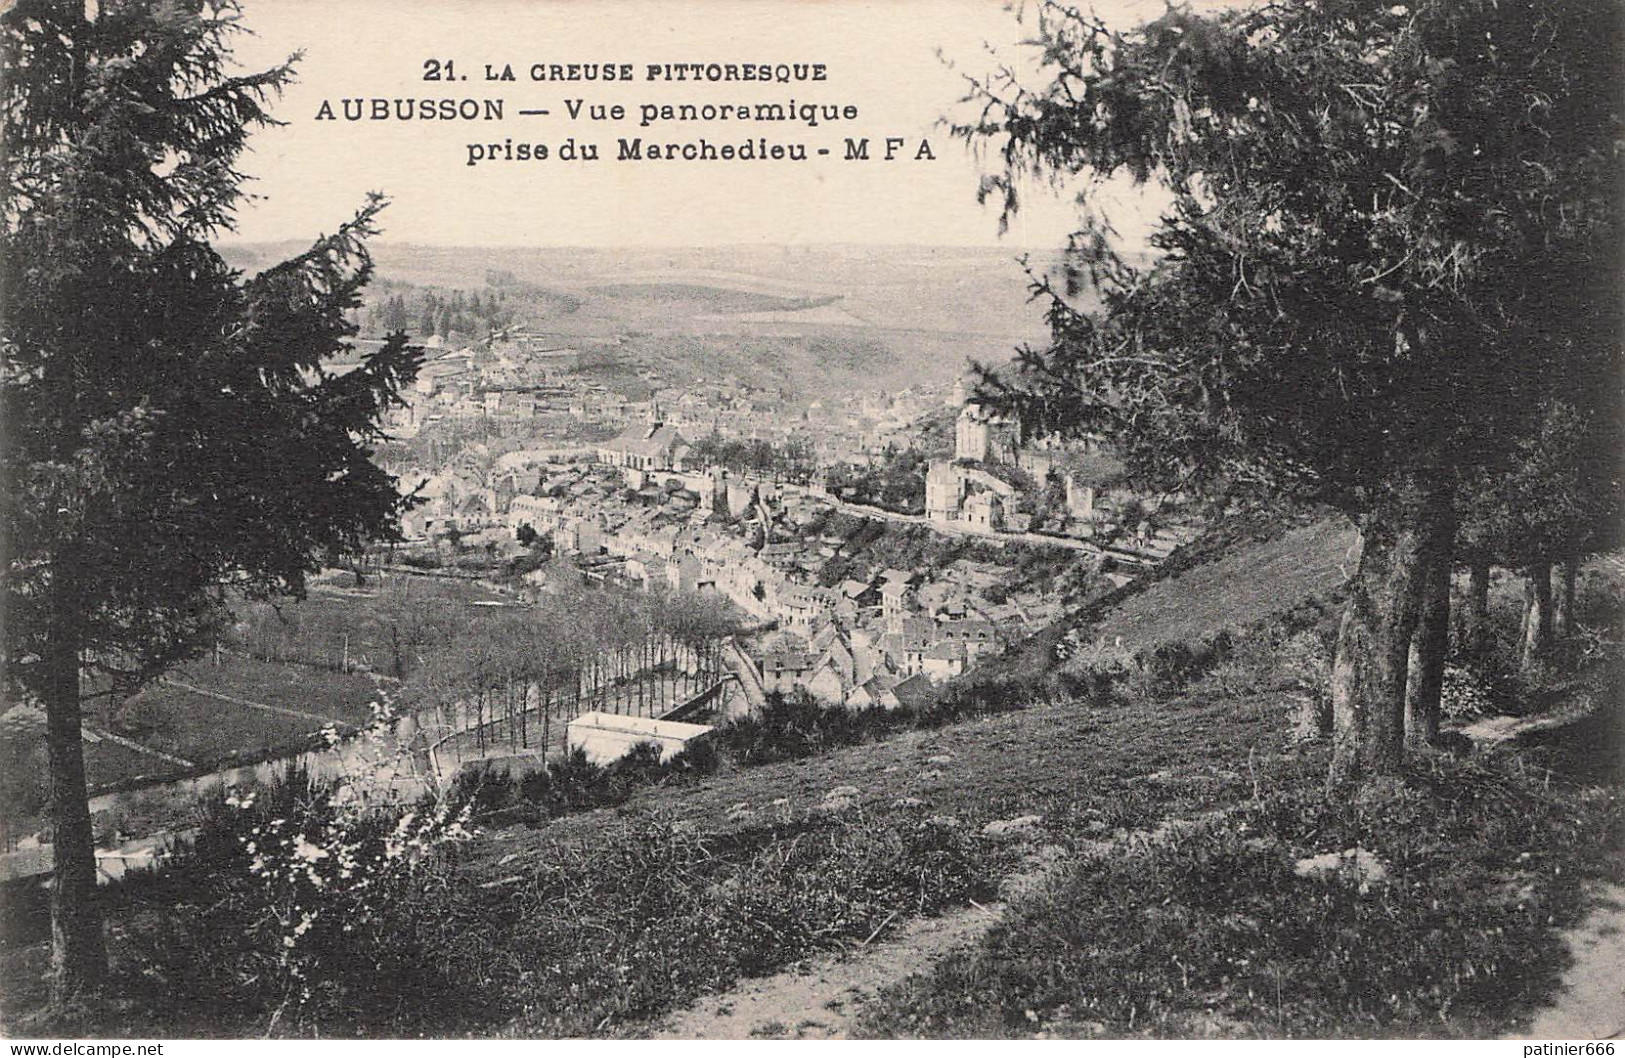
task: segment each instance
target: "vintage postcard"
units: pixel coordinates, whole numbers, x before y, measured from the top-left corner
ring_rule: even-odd
[[[1277,3],[997,0],[11,0],[0,5],[5,191],[0,267],[4,674],[0,721],[0,1022],[16,1053],[203,1054],[201,1039],[1030,1040],[1522,1039],[1522,1055],[1609,1056],[1625,1024],[1621,470],[1625,17],[1612,0],[1287,0]]]

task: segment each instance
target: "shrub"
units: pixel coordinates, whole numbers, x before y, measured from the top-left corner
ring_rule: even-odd
[[[949,684],[938,696],[915,715],[916,722],[923,727],[936,727],[974,716],[991,715],[1023,709],[1046,696],[1042,685],[1028,679],[973,673],[969,677]],[[901,711],[904,718],[909,715],[907,711]]]
[[[1056,656],[1063,661],[1062,672],[1070,674],[1071,686],[1094,688],[1099,693],[1109,690],[1132,704],[1162,700],[1184,689],[1193,679],[1214,667],[1227,645],[1223,642],[1189,644],[1177,641],[1160,643],[1146,650],[1137,652],[1116,639],[1108,645],[1102,637],[1090,638],[1086,629],[1079,628],[1069,631],[1056,648]]]
[[[1139,664],[1130,670],[1128,683],[1135,698],[1147,701],[1160,700],[1180,691],[1198,674],[1211,664],[1211,652],[1180,642],[1166,642],[1158,645],[1139,659]]]
[[[512,805],[518,796],[516,784],[505,769],[498,768],[488,761],[474,761],[463,766],[454,776],[450,796],[455,803],[469,805],[474,812],[485,813],[501,810]]]
[[[1447,663],[1444,670],[1439,711],[1443,719],[1458,721],[1469,720],[1495,713],[1495,690],[1491,679],[1478,669]]]
[[[1578,586],[1575,619],[1578,626],[1604,633],[1617,633],[1625,614],[1625,600],[1621,596],[1618,585],[1609,575],[1593,568],[1582,574]]]
[[[133,931],[130,991],[177,1020],[260,1022],[264,1032],[344,1031],[361,1033],[398,1020],[428,997],[453,995],[457,989],[438,973],[433,951],[422,942],[419,907],[443,868],[449,847],[470,837],[464,826],[470,806],[457,810],[449,798],[408,807],[370,807],[296,768],[269,785],[225,792],[206,803],[194,842],[176,853],[165,886],[183,910],[170,909]],[[423,1008],[447,1014],[444,998]]]
[[[550,805],[557,811],[583,810],[603,806],[611,801],[611,777],[604,768],[591,761],[582,748],[577,747],[570,752],[548,762]]]
[[[721,766],[722,757],[714,737],[701,739],[690,743],[680,752],[672,757],[667,764],[668,771],[680,775],[692,774],[699,776],[706,776],[716,773]]]
[[[545,765],[514,772],[494,762],[478,761],[464,766],[456,775],[448,798],[453,804],[465,805],[482,819],[489,816],[508,822],[540,823],[556,816],[622,804],[639,788],[677,777],[713,774],[721,764],[721,754],[710,739],[691,744],[686,750],[662,762],[662,748],[655,742],[639,743],[620,759],[606,766],[591,761],[581,747],[547,761]]]
[[[872,708],[859,710],[827,705],[798,690],[788,694],[769,694],[764,709],[726,725],[718,734],[719,748],[741,764],[752,765],[799,759],[833,747],[854,744],[883,730],[902,726],[902,719]]]
[[[550,772],[545,766],[526,770],[520,777],[518,785],[518,794],[521,800],[527,803],[540,805],[550,803],[552,798],[552,778]]]
[[[1091,701],[1105,698],[1110,693],[1111,679],[1090,669],[1067,669],[1054,670],[1046,676],[1046,693],[1049,698],[1062,701]]]
[[[617,780],[628,785],[641,785],[653,783],[665,775],[666,769],[662,761],[663,750],[659,742],[645,741],[637,744],[609,767]]]

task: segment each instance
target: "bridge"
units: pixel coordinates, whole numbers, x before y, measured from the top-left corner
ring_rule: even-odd
[[[721,700],[724,692],[730,684],[741,682],[737,674],[727,673],[707,688],[676,707],[655,718],[664,721],[688,722],[690,718],[706,712]]]

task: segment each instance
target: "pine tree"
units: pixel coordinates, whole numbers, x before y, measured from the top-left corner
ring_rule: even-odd
[[[984,377],[985,395],[1017,409],[1031,426],[1073,434],[1110,433],[1142,482],[1169,488],[1279,494],[1338,507],[1360,528],[1363,548],[1340,630],[1333,677],[1335,781],[1394,770],[1402,759],[1407,660],[1439,562],[1449,562],[1463,479],[1508,471],[1550,401],[1620,418],[1620,303],[1611,286],[1619,271],[1621,151],[1617,72],[1624,57],[1616,8],[1599,0],[1556,8],[1529,0],[1393,3],[1383,0],[1323,0],[1198,16],[1181,8],[1123,35],[1067,5],[1041,4],[1035,29],[1048,83],[1034,89],[1010,71],[972,90],[979,116],[956,130],[970,142],[997,144],[1008,168],[982,187],[1013,211],[1022,178],[1077,173],[1157,182],[1172,199],[1153,235],[1154,261],[1143,266],[1117,252],[1108,223],[1089,206],[1069,246],[1067,283],[1043,283],[1054,338],[1047,348],[1025,352],[1011,377]],[[1084,313],[1072,299],[1085,282],[1099,286],[1102,310]]]
[[[342,377],[323,370],[323,361],[343,352],[371,265],[364,244],[384,203],[376,196],[351,220],[303,254],[249,278],[230,269],[208,242],[230,226],[243,182],[235,164],[251,131],[270,122],[265,103],[290,79],[292,62],[258,74],[232,75],[229,49],[239,13],[234,4],[190,5],[134,1],[93,5],[21,0],[4,13],[6,160],[0,286],[6,293],[1,384],[5,430],[0,506],[5,544],[4,651],[6,693],[38,699],[46,712],[53,839],[53,995],[60,1000],[96,983],[105,966],[80,724],[87,699],[112,684],[127,688],[199,653],[218,627],[232,592],[251,598],[299,592],[323,559],[393,535],[402,501],[395,482],[369,458],[381,416],[417,371],[418,354],[397,337]]]
[[[400,294],[395,294],[389,299],[383,319],[384,332],[391,334],[407,330],[408,320],[404,300]]]

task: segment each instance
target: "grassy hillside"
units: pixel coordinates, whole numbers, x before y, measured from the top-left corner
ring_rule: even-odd
[[[1358,535],[1345,519],[1330,518],[1284,531],[1280,536],[1261,542],[1248,541],[1193,568],[1176,572],[1125,598],[1090,627],[1093,634],[1110,642],[1120,639],[1137,651],[1172,642],[1193,642],[1223,630],[1241,629],[1295,607],[1306,599],[1336,591],[1354,568]]]
[[[1120,628],[1149,659],[1182,659],[1155,671],[1104,656],[1085,682],[1056,682],[1045,668],[979,673],[927,710],[889,714],[789,709],[719,733],[713,751],[667,767],[633,760],[606,771],[575,762],[478,789],[481,834],[369,904],[366,931],[325,933],[321,987],[291,1008],[268,983],[283,949],[275,928],[245,941],[241,917],[255,915],[260,891],[204,857],[172,879],[128,890],[116,938],[122,1007],[71,1027],[130,1035],[305,1034],[636,1036],[658,1032],[671,1011],[728,1004],[737,984],[832,954],[862,961],[872,946],[900,945],[890,963],[915,971],[854,998],[857,1031],[880,1036],[1484,1036],[1516,1031],[1559,985],[1567,959],[1558,932],[1584,915],[1591,880],[1625,877],[1625,824],[1619,767],[1598,768],[1597,746],[1619,746],[1618,669],[1592,660],[1525,690],[1545,709],[1590,718],[1576,727],[1532,726],[1530,742],[1494,741],[1472,755],[1421,754],[1398,776],[1343,798],[1325,795],[1326,745],[1301,741],[1291,719],[1311,685],[1282,636],[1317,637],[1302,621],[1347,542],[1333,525],[1307,524],[1259,537],[1244,531],[1094,615],[1100,628]],[[911,958],[909,923],[973,908],[994,923],[956,951]],[[27,968],[42,955],[36,948],[7,961],[7,1009],[30,1004]],[[820,1012],[796,1007],[793,993],[763,1036],[814,1032]],[[1618,620],[1600,601],[1581,618]],[[1178,586],[1192,617],[1172,604]]]
[[[1069,646],[1099,644],[1129,655],[1154,652],[1159,645],[1197,644],[1225,632],[1239,632],[1320,599],[1324,603],[1335,597],[1352,559],[1349,549],[1356,537],[1343,519],[1327,515],[1288,517],[1265,513],[1223,523],[1146,574],[979,667],[985,678],[1038,682],[1057,671]]]

